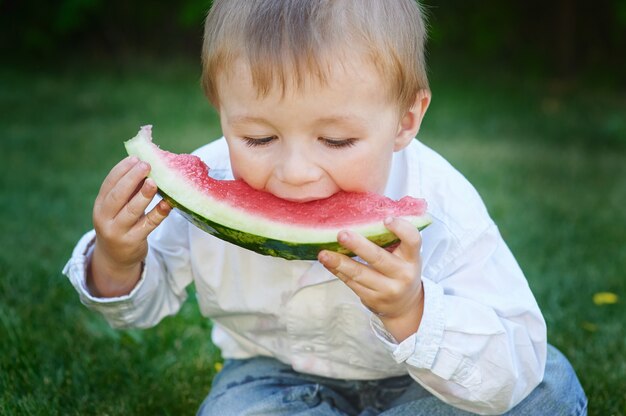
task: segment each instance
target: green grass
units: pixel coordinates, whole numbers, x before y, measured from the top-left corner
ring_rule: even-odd
[[[106,414],[193,414],[209,390],[219,353],[209,340],[210,323],[200,316],[193,295],[179,314],[148,330],[112,331],[101,317],[83,307],[71,286],[60,272],[80,234],[90,227],[91,206],[102,179],[114,163],[124,156],[122,141],[132,136],[141,124],[154,123],[156,140],[165,148],[179,152],[192,150],[220,134],[216,116],[206,103],[199,88],[197,65],[182,62],[164,65],[141,63],[131,66],[95,67],[45,71],[0,68],[0,357],[0,414],[65,415]],[[422,140],[443,154],[475,184],[525,272],[547,320],[550,340],[570,358],[589,396],[591,415],[626,415],[626,333],[623,320],[626,313],[626,103],[624,91],[529,81],[504,74],[456,73],[434,63],[432,86],[435,97],[421,133]],[[617,304],[598,306],[591,301],[595,292],[610,291],[620,296]]]

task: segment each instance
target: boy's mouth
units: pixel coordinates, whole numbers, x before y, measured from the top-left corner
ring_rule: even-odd
[[[313,201],[328,198],[325,196],[323,197],[308,197],[298,198],[280,197],[280,198],[291,202],[302,203],[310,202]]]
[[[315,186],[317,187],[299,187],[299,189],[294,189],[294,187],[266,186],[263,190],[272,194],[276,197],[290,202],[301,203],[305,203],[329,198],[334,194],[340,190],[338,189],[333,189],[329,187]]]

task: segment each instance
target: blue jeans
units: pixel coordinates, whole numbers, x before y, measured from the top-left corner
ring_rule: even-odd
[[[407,375],[380,380],[362,381],[332,379],[297,373],[291,367],[271,358],[258,357],[244,360],[227,360],[222,370],[214,379],[211,392],[198,411],[198,415],[208,416],[281,415],[358,415],[362,416],[377,415],[394,416],[407,415],[467,415],[471,414],[446,404],[429,393]],[[544,381],[506,415],[587,415],[587,399],[573,369],[565,357],[555,347],[549,346]]]

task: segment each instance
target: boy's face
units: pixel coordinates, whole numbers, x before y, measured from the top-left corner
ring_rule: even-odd
[[[428,102],[428,97],[419,101],[421,106],[415,113],[399,114],[396,104],[389,101],[384,85],[375,69],[368,64],[334,69],[326,86],[313,81],[299,89],[287,87],[283,94],[280,88],[274,88],[264,97],[259,96],[246,66],[239,63],[229,74],[218,78],[219,108],[222,128],[229,147],[234,177],[242,179],[255,189],[267,191],[281,198],[301,202],[329,197],[339,191],[369,192],[383,193],[387,181],[393,152],[401,149],[409,143],[417,131]]]

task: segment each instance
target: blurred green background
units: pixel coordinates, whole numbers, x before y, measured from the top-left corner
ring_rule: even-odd
[[[209,341],[210,322],[200,316],[193,295],[179,314],[148,330],[112,331],[101,317],[84,308],[61,270],[79,236],[91,226],[91,207],[103,177],[125,153],[121,142],[134,135],[139,125],[153,123],[158,144],[174,152],[187,152],[221,135],[216,116],[203,96],[199,84],[202,23],[209,2],[194,0],[171,2],[79,0],[37,1],[0,0],[0,353],[0,414],[82,415],[89,414],[193,414],[209,390],[212,377],[219,368],[220,353]],[[525,272],[548,323],[549,339],[570,358],[590,398],[590,415],[626,415],[626,209],[626,0],[584,1],[447,1],[424,1],[430,17],[429,74],[434,97],[419,138],[449,159],[478,189]]]
[[[578,76],[585,74],[609,77],[608,82],[623,82],[626,63],[626,0],[604,0],[593,2],[578,0],[529,1],[469,0],[423,0],[423,4],[430,17],[430,50],[437,54],[445,52],[468,60],[468,64],[504,67],[527,73],[556,76]],[[0,25],[2,32],[1,43],[3,59],[25,56],[38,63],[62,62],[69,56],[80,56],[81,60],[152,54],[163,55],[173,53],[196,57],[201,41],[201,25],[211,0],[150,1],[58,0],[54,1],[36,0],[0,0]]]

